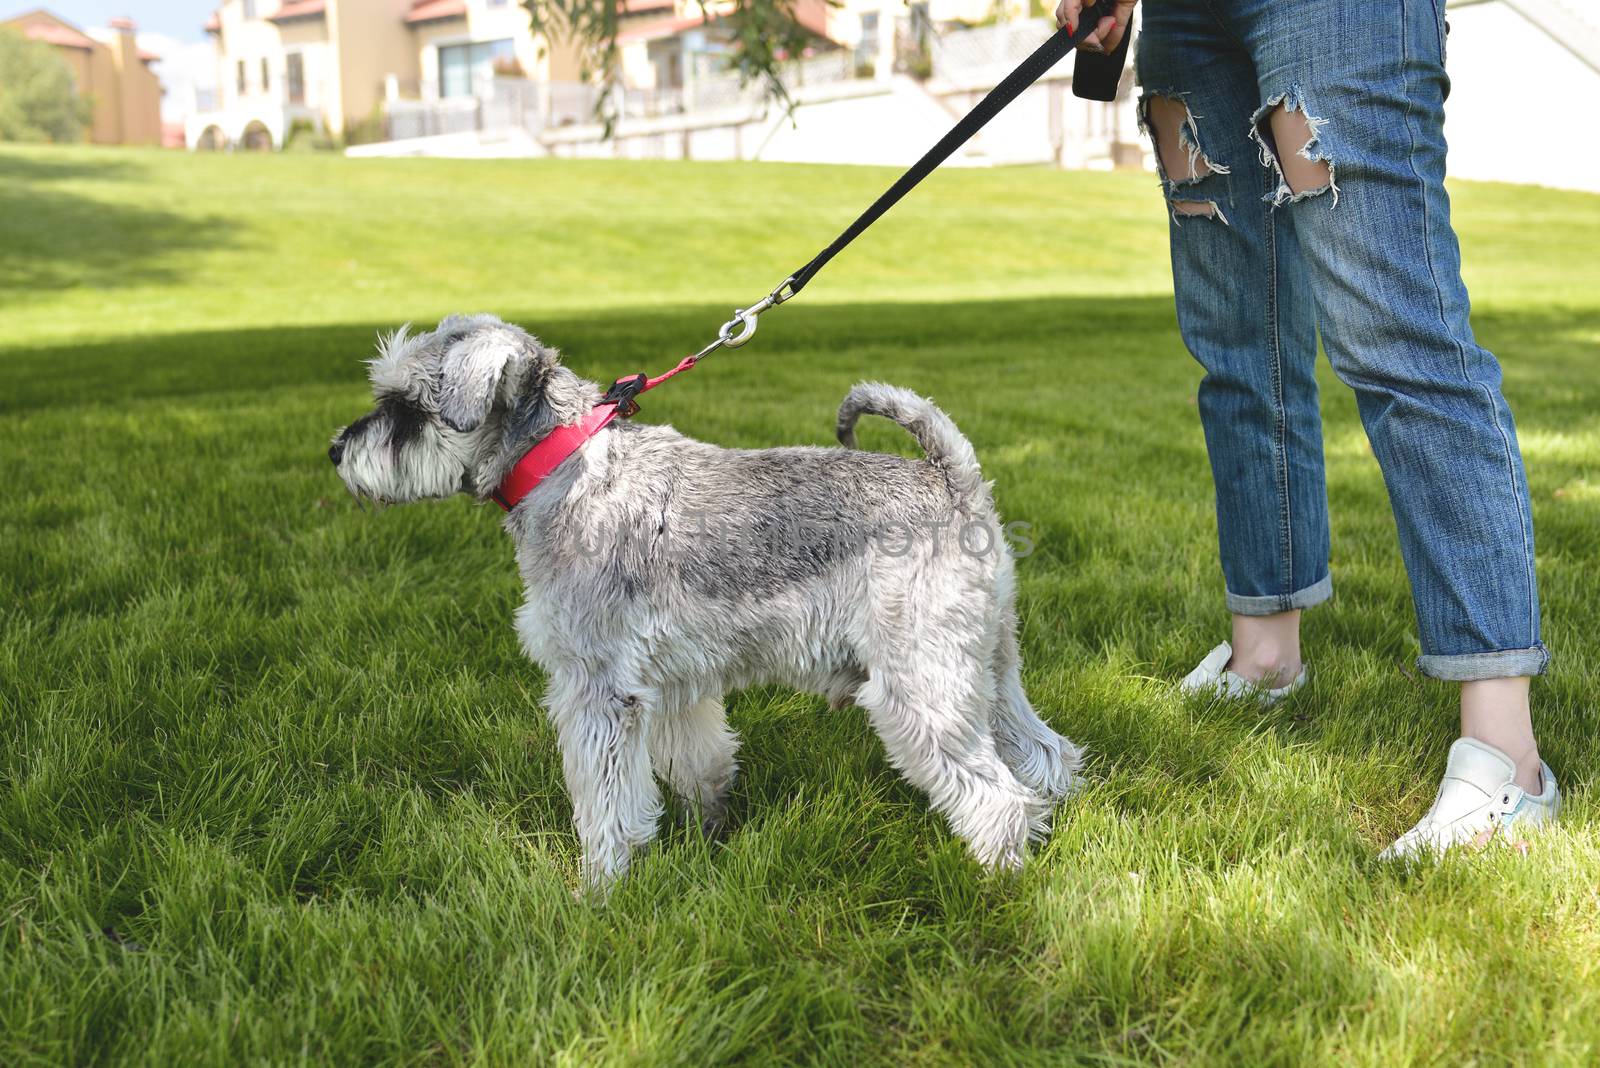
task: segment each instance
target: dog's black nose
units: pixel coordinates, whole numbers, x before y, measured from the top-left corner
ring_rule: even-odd
[[[330,446],[328,452],[329,457],[332,463],[338,465],[344,453],[346,441],[345,436],[342,432]]]

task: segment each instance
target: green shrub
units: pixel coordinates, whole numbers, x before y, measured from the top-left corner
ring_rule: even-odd
[[[68,142],[81,140],[91,116],[91,102],[78,94],[71,72],[49,45],[28,40],[11,28],[0,27],[0,141],[41,141]]]

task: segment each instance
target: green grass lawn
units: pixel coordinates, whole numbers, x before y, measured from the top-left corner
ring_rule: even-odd
[[[892,176],[883,170],[734,165],[397,161],[6,149],[0,163],[0,1064],[682,1064],[1571,1063],[1600,1059],[1600,818],[1594,798],[1600,642],[1600,197],[1480,185],[1453,188],[1480,336],[1502,358],[1530,472],[1552,673],[1534,691],[1543,748],[1569,794],[1568,818],[1524,858],[1498,848],[1410,874],[1376,864],[1374,852],[1427,808],[1454,728],[1453,689],[1415,676],[1415,627],[1385,492],[1346,389],[1324,374],[1337,599],[1306,617],[1313,687],[1280,708],[1178,700],[1170,683],[1227,633],[1193,364],[1175,334],[1163,212],[1151,177],[1014,170],[940,173],[763,326],[755,342],[650,395],[640,416],[728,446],[829,442],[836,403],[856,379],[879,377],[934,396],[974,441],[1006,517],[1031,523],[1039,551],[1019,564],[1026,683],[1041,714],[1088,749],[1090,782],[1019,877],[986,877],[888,764],[861,714],[775,688],[738,695],[731,716],[745,737],[734,832],[722,844],[670,829],[604,907],[574,898],[577,852],[537,672],[519,653],[510,620],[520,592],[497,511],[460,501],[359,514],[324,457],[330,432],[367,408],[362,362],[378,329],[486,309],[528,325],[594,378],[665,368],[826,243]],[[898,430],[872,426],[865,446],[911,451]]]

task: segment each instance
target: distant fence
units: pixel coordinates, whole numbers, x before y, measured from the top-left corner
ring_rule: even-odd
[[[478,97],[459,97],[433,101],[390,100],[386,105],[387,138],[397,140],[469,132],[483,129],[482,102]]]
[[[1055,28],[1049,21],[1029,19],[1004,22],[932,37],[929,42],[933,78],[961,88],[989,87],[997,83],[1051,36]]]
[[[683,87],[653,88],[612,87],[602,109],[603,88],[593,83],[573,82],[540,83],[525,79],[496,77],[480,80],[471,96],[415,99],[393,98],[384,107],[387,138],[395,140],[474,132],[492,136],[518,130],[537,136],[546,129],[592,124],[607,112],[619,119],[643,119],[736,109],[756,113],[766,104],[768,87],[759,81],[743,82],[737,72],[711,68],[695,73]],[[780,75],[787,89],[848,81],[858,74],[855,53],[840,48],[785,64]],[[432,86],[414,85],[410,87],[428,97]]]

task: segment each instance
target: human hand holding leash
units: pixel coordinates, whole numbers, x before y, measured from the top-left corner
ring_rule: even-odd
[[[1087,0],[1060,0],[1055,13],[1058,27],[1075,29],[1086,7],[1093,9],[1090,14],[1100,14],[1095,30],[1078,46],[1080,50],[1094,52],[1114,52],[1127,31],[1137,0]]]

